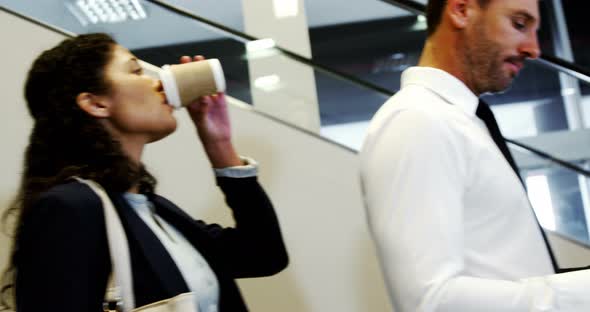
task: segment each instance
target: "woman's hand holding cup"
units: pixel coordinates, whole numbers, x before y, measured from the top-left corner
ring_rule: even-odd
[[[219,92],[215,94],[201,97],[195,101],[186,106],[190,116],[196,127],[199,136],[211,163],[216,168],[222,168],[242,165],[242,162],[235,150],[231,141],[231,127],[224,92]],[[188,56],[182,56],[179,63],[197,62],[206,59],[202,56],[198,55],[192,59]]]

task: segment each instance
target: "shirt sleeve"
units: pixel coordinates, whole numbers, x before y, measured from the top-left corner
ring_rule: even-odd
[[[361,153],[361,173],[371,231],[376,243],[388,291],[397,312],[460,312],[464,311],[497,312],[581,311],[590,309],[590,298],[587,294],[590,284],[590,272],[584,271],[512,281],[479,278],[470,276],[465,272],[463,240],[466,234],[463,230],[463,193],[467,188],[470,157],[461,141],[461,137],[433,116],[424,112],[408,110],[391,114],[387,120],[381,120],[380,128],[372,128]]]
[[[242,159],[243,165],[241,166],[235,166],[223,168],[214,168],[214,172],[216,177],[242,178],[251,177],[257,176],[258,168],[258,163],[253,159],[248,157],[240,156],[241,161]]]

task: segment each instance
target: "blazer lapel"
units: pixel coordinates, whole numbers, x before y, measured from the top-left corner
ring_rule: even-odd
[[[141,254],[136,256],[145,258],[161,282],[164,288],[170,296],[189,291],[188,287],[174,261],[158,238],[121,195],[110,195],[111,198],[119,214],[127,235],[129,245],[137,246]]]
[[[211,237],[208,236],[204,228],[205,224],[200,224],[184,211],[168,200],[155,194],[150,196],[150,201],[155,205],[157,214],[173,225],[186,237],[208,262],[212,269],[217,270],[214,268],[218,267],[219,259],[216,259],[214,254],[212,251],[214,248]]]

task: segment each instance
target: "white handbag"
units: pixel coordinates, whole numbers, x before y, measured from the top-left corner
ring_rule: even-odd
[[[127,239],[120,219],[110,199],[103,188],[96,181],[82,179],[75,177],[78,181],[87,185],[92,189],[101,200],[103,207],[108,241],[111,258],[112,268],[112,274],[109,284],[109,288],[105,296],[106,302],[117,302],[117,311],[128,312],[199,312],[195,296],[193,292],[184,293],[168,299],[156,302],[140,307],[135,308],[135,301],[133,289],[133,283],[129,252]],[[106,307],[104,311],[109,311]]]

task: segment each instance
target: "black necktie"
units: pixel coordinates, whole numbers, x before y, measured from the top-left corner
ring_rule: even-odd
[[[484,101],[480,100],[476,111],[476,115],[483,120],[493,140],[504,156],[520,180],[520,176],[518,168],[512,156],[504,138],[502,135],[492,111]],[[563,272],[558,267],[556,260],[545,233],[535,217],[540,230],[555,272],[558,273]]]
[[[488,104],[481,100],[480,100],[476,111],[476,115],[483,120],[493,140],[504,156],[516,174],[520,178],[519,170],[502,135],[495,118]]]

